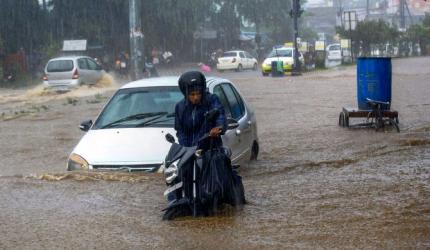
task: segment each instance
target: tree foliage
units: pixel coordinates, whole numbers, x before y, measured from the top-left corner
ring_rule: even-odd
[[[418,44],[423,55],[428,53],[427,48],[430,44],[430,16],[426,16],[422,24],[415,24],[410,26],[406,33],[406,37],[407,37],[409,41],[415,44]]]
[[[292,39],[292,20],[290,16],[291,5],[291,1],[279,0],[237,0],[236,2],[238,11],[244,19],[254,24],[257,32],[266,31],[270,33],[271,37],[275,43],[283,43]]]
[[[0,0],[0,35],[4,40],[4,50],[8,53],[16,53],[21,47],[28,51],[50,51],[67,39],[87,39],[88,43],[94,45],[102,45],[108,53],[115,53],[119,50],[127,50],[129,43],[129,11],[128,0],[36,0]],[[292,35],[290,11],[292,1],[278,0],[156,0],[142,0],[141,14],[142,20],[142,29],[145,36],[145,46],[148,50],[155,46],[171,50],[180,54],[189,55],[196,41],[194,34],[197,30],[210,29],[217,31],[225,50],[238,42],[239,33],[243,24],[254,24],[258,32],[266,32],[274,42],[281,43],[291,39]]]
[[[46,22],[43,21],[45,17],[41,8],[40,7],[38,0],[2,0],[0,6],[0,35],[4,40],[5,52],[17,51],[21,48],[25,48],[28,50],[37,49],[38,47],[43,46],[44,40],[47,33],[45,28]]]
[[[351,39],[354,43],[355,51],[357,52],[361,49],[362,54],[368,56],[371,54],[371,45],[384,45],[387,43],[394,43],[399,35],[396,27],[391,26],[383,20],[372,20],[359,22],[358,23],[355,30],[350,31],[346,30],[342,27],[337,27],[337,32],[343,37]]]
[[[375,21],[363,21],[358,23],[356,29],[353,31],[346,30],[340,26],[336,28],[338,33],[345,38],[351,38],[354,42],[354,49],[357,54],[360,50],[363,55],[370,55],[371,50],[371,46],[383,47],[388,43],[399,47],[401,54],[407,55],[410,46],[414,49],[414,45],[419,45],[422,54],[427,54],[430,43],[430,15],[426,15],[422,23],[420,23],[411,25],[405,32],[399,32],[396,26],[391,26],[387,23],[381,20]]]

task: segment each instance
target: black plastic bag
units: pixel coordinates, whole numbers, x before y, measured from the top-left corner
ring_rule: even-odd
[[[245,204],[244,190],[241,178],[232,168],[230,159],[229,159],[221,148],[215,148],[205,152],[204,159],[204,167],[201,173],[199,186],[200,192],[200,202],[207,207],[211,207],[215,209],[224,202],[233,206]]]

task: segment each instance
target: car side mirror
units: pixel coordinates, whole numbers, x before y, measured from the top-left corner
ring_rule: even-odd
[[[87,120],[83,122],[82,122],[79,127],[80,129],[81,130],[85,132],[89,131],[89,130],[93,124],[92,120]]]
[[[236,122],[236,120],[232,118],[228,118],[227,121],[227,130],[231,130],[235,129],[239,127],[239,124],[237,120]]]
[[[175,143],[175,138],[169,133],[165,135],[166,140],[171,143]]]

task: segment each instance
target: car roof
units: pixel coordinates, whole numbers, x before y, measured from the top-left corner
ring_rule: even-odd
[[[293,50],[293,48],[287,47],[282,47],[273,49],[274,50]]]
[[[242,50],[232,50],[230,51],[226,51],[223,53],[237,52],[246,52]]]
[[[87,56],[61,56],[63,57],[58,57],[50,59],[50,61],[61,60],[72,60],[80,58],[91,58]]]
[[[179,76],[164,76],[166,77],[162,77],[150,78],[142,79],[128,83],[121,87],[120,89],[138,88],[145,87],[152,87],[173,86],[178,86],[178,82]],[[217,77],[208,77],[206,78],[207,82],[207,86],[208,88],[211,86],[220,82],[230,82],[229,80]]]

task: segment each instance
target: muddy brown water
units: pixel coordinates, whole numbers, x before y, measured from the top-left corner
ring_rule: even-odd
[[[109,90],[98,90],[90,94],[49,98],[42,102],[36,96],[17,101],[19,94],[13,93],[15,100],[4,100],[7,93],[0,97],[0,111],[9,114],[26,110],[21,116],[0,122],[0,249],[155,249],[211,249],[362,248],[380,249],[380,248],[430,249],[430,73],[427,69],[430,58],[411,58],[393,61],[393,108],[400,112],[401,134],[389,129],[378,133],[369,129],[344,129],[337,126],[338,115],[343,106],[355,106],[355,67],[348,67],[310,73],[294,78],[263,78],[256,72],[226,73],[221,75],[232,79],[255,110],[257,116],[261,151],[259,160],[241,168],[248,204],[241,209],[226,208],[217,216],[210,218],[184,218],[169,222],[161,221],[162,211],[166,204],[162,195],[165,186],[161,175],[140,173],[68,173],[64,172],[67,156],[83,134],[76,127],[82,120],[95,117],[113,92]]]

